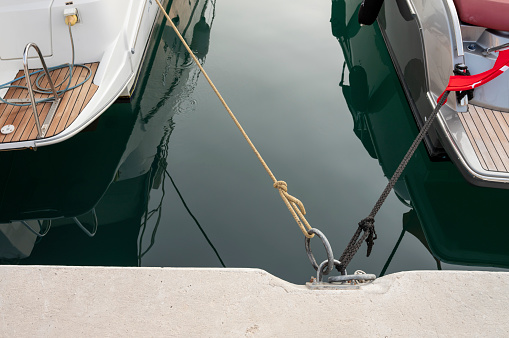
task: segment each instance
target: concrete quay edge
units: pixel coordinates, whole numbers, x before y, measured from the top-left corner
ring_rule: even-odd
[[[441,336],[509,336],[509,272],[451,271],[414,271],[397,273],[385,276],[356,290],[310,290],[306,286],[289,283],[259,269],[80,267],[48,266],[0,266],[0,337],[51,336],[130,336],[193,336],[204,337],[227,336],[304,336],[315,335],[339,337],[344,336]]]

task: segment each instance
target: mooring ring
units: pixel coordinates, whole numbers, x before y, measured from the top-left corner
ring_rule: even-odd
[[[327,260],[324,262],[328,262],[327,269],[322,273],[327,275],[331,272],[334,267],[335,263],[333,252],[329,242],[323,233],[317,229],[313,228],[308,230],[308,233],[317,235],[321,240],[323,244],[327,254]],[[310,238],[305,237],[305,246],[307,254],[313,268],[317,271],[320,269],[317,263],[311,250],[310,243]]]
[[[317,282],[322,282],[323,278],[323,275],[328,275],[329,272],[326,272],[326,264],[328,264],[328,260],[324,260],[319,266],[317,272]],[[337,268],[338,272],[341,266],[341,262],[337,260],[333,260],[334,264],[334,266]]]
[[[376,275],[372,274],[355,274],[353,275],[348,275],[332,276],[328,278],[329,283],[339,282],[343,282],[356,281],[363,282],[372,281],[376,279]]]

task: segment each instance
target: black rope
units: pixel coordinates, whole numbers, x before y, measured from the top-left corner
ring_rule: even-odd
[[[384,190],[369,215],[369,216],[360,221],[358,228],[342,254],[339,260],[341,263],[341,271],[345,272],[346,268],[355,254],[359,249],[365,240],[367,244],[367,257],[371,254],[372,248],[377,237],[374,225],[375,217],[404,170],[420,143],[428,131],[441,107],[445,104],[450,91],[445,91],[442,95],[437,105],[412,144]]]
[[[190,215],[201,232],[209,245],[211,247],[219,261],[222,266],[222,267],[226,268],[226,266],[219,253],[209,238],[201,225],[191,211],[188,206],[176,185],[173,179],[167,169],[165,169],[165,171],[166,175],[170,178],[171,182],[189,215]]]

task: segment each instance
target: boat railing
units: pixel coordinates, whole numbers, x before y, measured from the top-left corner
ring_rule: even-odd
[[[497,46],[487,48],[481,53],[485,56],[489,55],[491,52],[498,51],[502,49],[509,48],[509,43],[507,43]]]
[[[38,237],[44,237],[49,231],[51,227],[52,223],[52,219],[46,219],[42,220],[36,220],[39,226],[39,230],[35,229],[31,226],[27,220],[21,220],[20,223],[26,227],[30,232],[34,234]],[[92,231],[88,230],[77,217],[70,217],[74,222],[86,235],[90,237],[94,237],[97,231],[98,227],[98,220],[96,212],[95,207],[89,212],[91,212],[93,219]],[[45,226],[43,230],[43,222],[47,222]]]
[[[39,47],[35,43],[31,42],[26,45],[23,55],[23,63],[25,78],[29,94],[29,99],[31,103],[36,126],[38,133],[37,138],[39,139],[44,137],[52,120],[61,99],[59,98],[53,81],[51,77]],[[41,126],[39,115],[37,111],[37,102],[35,98],[32,84],[30,78],[28,63],[28,55],[30,48],[34,48],[37,53],[45,74],[47,77],[54,97],[44,102],[53,101],[53,102]],[[28,99],[17,99],[18,102],[28,102]],[[12,103],[15,103],[11,100]]]

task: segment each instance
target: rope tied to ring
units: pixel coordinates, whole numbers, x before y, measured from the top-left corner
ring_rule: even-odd
[[[340,257],[341,266],[340,270],[345,271],[348,265],[354,256],[361,246],[364,241],[367,245],[367,257],[369,257],[371,253],[374,244],[374,240],[376,240],[377,236],[374,225],[375,220],[373,216],[368,216],[362,220],[358,223],[358,227],[344,251]]]
[[[367,244],[367,257],[371,253],[374,242],[377,238],[376,232],[374,226],[374,218],[403,172],[418,146],[431,126],[440,109],[445,103],[450,92],[448,89],[439,98],[438,103],[415,139],[393,175],[370,213],[369,216],[360,221],[358,228],[339,259],[341,263],[341,269],[344,271],[357,251],[365,240]],[[362,231],[363,233],[361,238]]]

